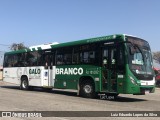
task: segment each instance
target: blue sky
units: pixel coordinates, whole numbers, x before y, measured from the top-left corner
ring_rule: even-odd
[[[64,42],[78,40],[82,39],[121,33],[129,34],[140,37],[146,40],[150,43],[152,51],[160,51],[160,0],[0,0],[0,46],[0,51],[9,51],[8,46],[3,46],[2,44],[6,45],[10,45],[13,43],[23,43],[27,46],[39,45],[40,44],[55,42]]]

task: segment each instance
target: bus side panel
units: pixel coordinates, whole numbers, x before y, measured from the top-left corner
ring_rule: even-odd
[[[95,91],[99,91],[99,81],[102,80],[98,77],[100,77],[100,72],[98,67],[97,66],[87,65],[66,65],[64,66],[56,66],[56,74],[54,87],[56,88],[69,89],[77,89],[77,86],[79,81],[81,77],[88,77],[92,78],[93,82],[94,80],[95,86]]]
[[[12,68],[3,68],[3,81],[11,83],[20,85],[20,80],[18,76],[20,71],[18,71],[20,70],[16,67]]]
[[[121,74],[118,74],[117,77],[117,93],[124,93],[124,89],[125,81],[125,75]]]
[[[44,67],[27,67],[27,74],[29,78],[28,77],[29,81],[29,85],[32,86],[42,86],[43,85],[43,81],[44,71],[43,72]]]
[[[129,76],[133,76],[132,77],[135,81],[136,79],[133,75],[131,71],[129,69],[127,65],[126,70],[126,74],[125,85],[124,94],[136,94],[140,93],[140,88],[139,84],[136,84],[132,83],[130,78],[129,77]],[[128,76],[127,77],[127,75],[128,75]]]
[[[76,66],[72,67],[74,66],[56,66],[56,74],[54,87],[56,88],[67,89],[77,89],[77,82],[80,77],[77,73],[77,70],[73,68],[75,68],[75,67],[77,68]]]
[[[3,76],[3,80],[6,82],[7,82],[20,85],[21,81],[21,77],[24,76],[26,76],[28,79],[29,85],[32,86],[42,86],[42,79],[41,75],[42,76],[41,74],[43,74],[42,71],[43,67],[15,67],[11,68],[4,68]]]

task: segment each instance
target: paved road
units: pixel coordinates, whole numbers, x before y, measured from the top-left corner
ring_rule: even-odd
[[[118,98],[115,100],[90,99],[83,98],[76,96],[76,92],[71,92],[57,90],[53,90],[50,92],[46,92],[39,88],[37,88],[32,91],[25,91],[19,90],[19,87],[14,85],[14,86],[10,84],[0,81],[0,111],[160,111],[160,89],[158,88],[157,88],[155,93],[145,95],[141,96],[131,95],[124,95],[120,94]],[[61,120],[74,120],[75,118],[71,117],[54,117],[54,119]],[[134,119],[132,118],[121,118],[115,117],[111,119],[123,119],[121,120],[128,119]],[[149,120],[154,119],[158,119],[156,118],[150,117],[152,118],[140,118],[138,119],[147,119]],[[89,116],[87,119],[91,119],[96,120],[99,118],[94,117],[90,118]],[[86,119],[87,118],[80,117],[75,119]],[[18,119],[31,119],[29,118],[15,118]],[[101,119],[106,119],[108,118],[101,117]],[[52,119],[50,118],[44,118],[47,119]]]

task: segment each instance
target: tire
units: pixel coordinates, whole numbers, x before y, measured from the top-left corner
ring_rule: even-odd
[[[27,77],[22,77],[20,88],[20,89],[24,90],[28,90],[29,88],[28,80]]]
[[[89,98],[95,98],[96,97],[94,84],[90,82],[85,83],[84,81],[82,84],[81,82],[80,89],[80,94],[82,97]]]

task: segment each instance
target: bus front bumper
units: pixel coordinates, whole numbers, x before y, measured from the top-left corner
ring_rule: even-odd
[[[144,95],[150,93],[154,93],[155,91],[155,86],[141,86],[139,91],[141,92],[133,94],[134,95]]]

